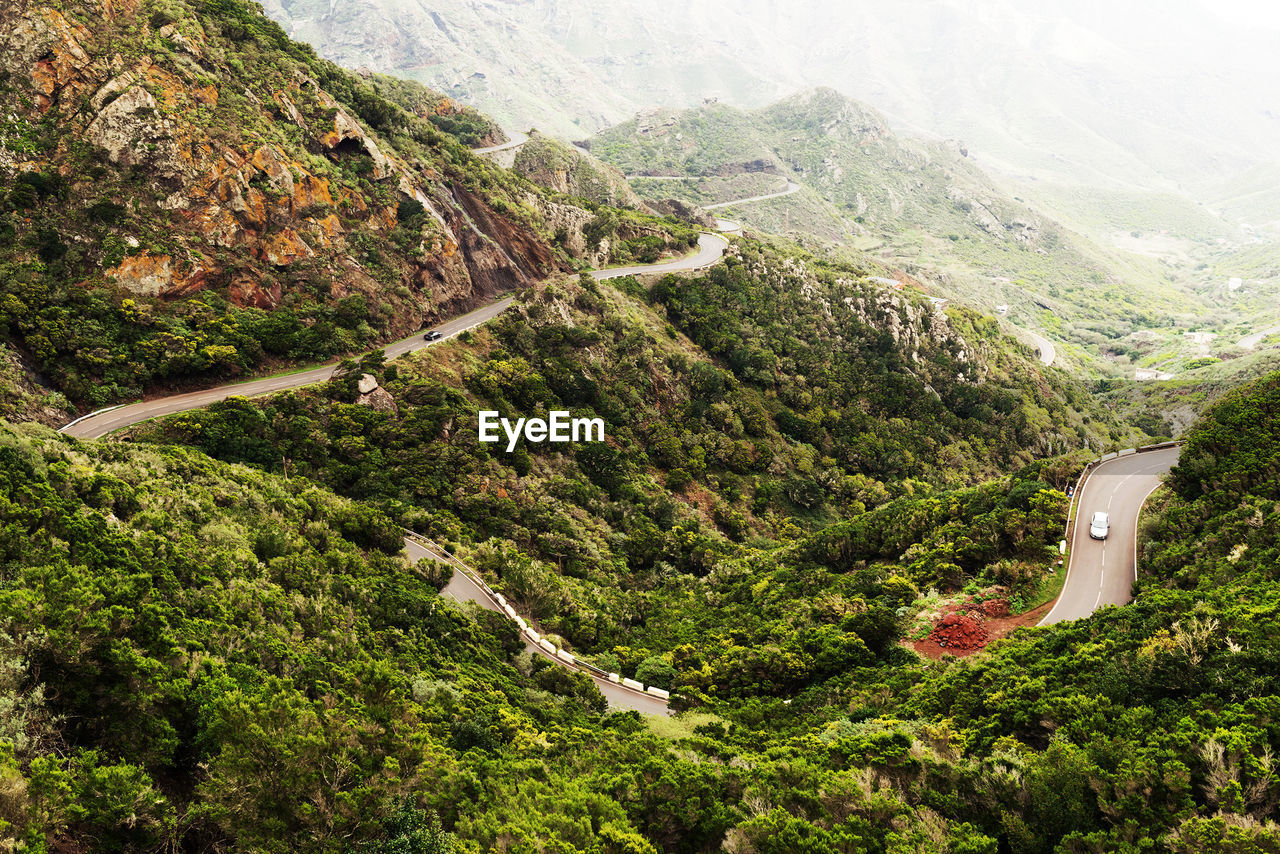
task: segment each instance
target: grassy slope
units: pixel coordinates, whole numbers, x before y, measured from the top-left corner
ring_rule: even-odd
[[[648,167],[659,173],[705,175],[754,160],[766,160],[775,170],[807,185],[813,192],[744,207],[727,213],[772,232],[805,233],[854,246],[925,278],[943,282],[946,289],[987,310],[1002,302],[1012,305],[1011,317],[1075,343],[1096,369],[1097,349],[1089,334],[1111,324],[1148,327],[1162,324],[1167,316],[1199,311],[1198,300],[1158,261],[1100,246],[1061,226],[1001,190],[953,145],[922,143],[893,136],[876,113],[823,89],[750,113],[719,106],[677,113],[673,127],[639,133],[636,121],[620,125],[593,140],[593,150],[629,173]],[[648,192],[672,189],[649,182]]]

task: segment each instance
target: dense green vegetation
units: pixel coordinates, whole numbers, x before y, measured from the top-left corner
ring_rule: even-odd
[[[688,693],[709,710],[648,732],[632,715],[601,715],[598,698],[557,669],[539,669],[517,654],[511,629],[441,601],[429,566],[412,569],[396,556],[398,531],[383,514],[329,495],[308,482],[211,462],[192,451],[121,446],[82,447],[36,428],[3,428],[0,503],[0,687],[7,710],[0,736],[0,833],[34,851],[48,839],[103,850],[144,850],[173,842],[257,850],[484,850],[496,843],[537,851],[1267,851],[1280,843],[1268,819],[1274,807],[1275,566],[1280,374],[1222,400],[1189,435],[1183,459],[1145,532],[1143,574],[1135,603],[1079,622],[1015,635],[976,659],[922,664],[877,630],[941,563],[877,569],[871,562],[913,540],[953,546],[952,523],[981,549],[983,524],[1008,532],[1016,507],[1034,508],[1050,469],[1034,467],[1004,487],[892,504],[759,559],[731,558],[717,566],[744,644],[677,648]],[[795,647],[772,649],[759,641],[779,614]],[[795,595],[808,583],[806,626],[778,590]],[[698,601],[671,599],[675,622],[697,618]],[[648,678],[671,678],[659,662],[641,661]],[[982,563],[1018,546],[972,555]]]
[[[646,292],[633,282],[555,284],[462,342],[451,342],[385,367],[375,358],[325,386],[257,401],[233,400],[138,429],[137,436],[193,445],[217,457],[316,479],[345,495],[376,503],[414,529],[451,543],[515,601],[575,647],[629,673],[656,653],[678,669],[678,684],[716,692],[745,648],[777,648],[780,658],[760,665],[750,691],[784,694],[836,668],[860,647],[885,655],[900,634],[918,590],[957,591],[979,579],[1030,597],[1049,563],[1047,549],[1060,535],[1068,463],[969,491],[969,486],[1051,455],[1133,439],[1061,374],[1042,375],[984,320],[962,310],[945,313],[862,280],[858,270],[746,243],[721,267],[694,278],[666,277]],[[604,419],[608,444],[521,446],[513,453],[477,441],[477,412],[483,409],[531,415],[559,408]],[[364,369],[379,377],[395,408],[356,405],[355,379]],[[844,518],[854,527],[828,530],[798,573],[783,546]],[[719,664],[677,652],[689,645],[726,651]],[[821,590],[841,605],[810,606]],[[853,644],[842,653],[818,651],[841,642]],[[858,617],[859,608],[878,602],[874,616]]]
[[[1280,373],[1224,397],[1187,434],[1181,460],[1144,527],[1140,578],[1134,604],[1003,644],[989,656],[922,679],[904,706],[913,714],[947,721],[961,731],[964,754],[987,762],[984,785],[995,787],[1015,773],[1029,798],[1022,820],[1004,819],[1012,850],[1111,851],[1271,851],[1280,844],[1274,820],[1277,782],[1271,761],[1277,746],[1276,637],[1276,583],[1280,450]]]
[[[942,606],[998,596],[1020,611],[1052,592],[1068,484],[1085,458],[1173,428],[1152,411],[1126,424],[1063,371],[1041,368],[989,318],[877,283],[863,264],[744,238],[709,272],[644,281],[557,278],[522,290],[514,309],[481,328],[389,364],[380,352],[346,362],[331,382],[259,400],[234,399],[137,428],[121,441],[86,446],[37,426],[0,422],[0,851],[175,851],[637,854],[726,851],[735,854],[1050,854],[1278,851],[1280,652],[1280,373],[1237,391],[1197,388],[1203,415],[1144,525],[1135,603],[1054,628],[1019,630],[969,659],[924,660],[908,643]],[[492,246],[446,247],[442,227],[355,136],[325,149],[316,135],[348,110],[459,230],[479,220],[513,252],[555,263],[651,261],[697,242],[693,226],[604,205],[624,200],[564,149],[534,144],[525,156],[543,190],[466,152],[494,131],[483,117],[408,83],[347,74],[294,43],[242,0],[163,0],[96,20],[74,0],[62,4],[91,51],[154,56],[156,115],[244,156],[266,141],[295,156],[291,181],[322,177],[342,200],[309,207],[300,219],[337,218],[341,247],[284,265],[177,227],[146,159],[122,169],[78,136],[97,87],[42,110],[12,77],[0,78],[5,145],[34,165],[4,186],[0,229],[0,331],[69,396],[87,403],[366,348],[438,311],[429,256]],[[958,155],[898,146],[871,115],[816,95],[767,114],[793,168],[823,190],[807,201],[909,248],[919,234],[974,266],[1005,255],[1027,289],[1062,287],[1064,301],[1097,284],[1129,314],[1076,336],[1121,341],[1151,316],[1062,232],[999,234],[1025,212],[1009,200],[974,200],[982,188]],[[542,629],[601,666],[677,692],[671,720],[610,711],[588,679],[530,654],[506,618],[442,597],[449,570],[403,557],[402,525],[438,539],[471,563]],[[649,139],[730,127],[679,155],[654,142],[655,170],[759,166],[758,117],[712,107]],[[477,441],[479,409],[520,417],[561,409],[604,420],[607,443],[502,447]],[[106,266],[158,255],[216,260],[220,272],[204,287],[158,299],[103,281]],[[0,411],[60,421],[67,399],[34,381],[7,343],[0,347]],[[901,213],[890,180],[858,175],[865,199],[826,161],[834,138],[850,164],[875,145],[926,186]],[[279,304],[257,309],[240,297],[249,271],[283,285]],[[368,279],[343,278],[328,262],[348,251]],[[256,97],[288,90],[297,120]],[[279,188],[260,178],[252,189],[285,208]],[[338,107],[295,80],[311,77]]]
[[[380,513],[334,497],[307,482],[220,464],[186,450],[78,445],[41,429],[0,427],[0,729],[0,840],[11,850],[135,851],[174,848],[268,851],[374,851],[453,852],[491,850],[632,852],[715,850],[722,842],[769,851],[915,851],[949,840],[961,850],[990,851],[994,843],[969,824],[914,812],[905,800],[844,760],[898,749],[862,726],[842,734],[828,757],[801,759],[804,744],[784,735],[775,749],[735,747],[754,734],[704,715],[666,734],[688,738],[679,749],[647,731],[633,713],[605,715],[595,689],[556,667],[519,654],[514,632],[488,612],[460,611],[435,593],[442,579],[397,557],[399,531]],[[745,806],[760,799],[774,805],[764,812]]]

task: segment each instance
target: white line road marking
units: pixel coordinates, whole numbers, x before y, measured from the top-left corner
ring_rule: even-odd
[[[1072,550],[1066,566],[1066,572],[1061,593],[1039,625],[1050,625],[1061,608],[1068,608],[1066,595],[1076,574],[1073,570],[1077,562],[1086,558],[1085,549],[1087,532],[1083,523],[1092,497],[1102,488],[1110,491],[1107,506],[1109,510],[1114,497],[1131,478],[1165,474],[1169,469],[1169,465],[1165,463],[1144,464],[1141,468],[1123,475],[1117,475],[1118,481],[1107,482],[1108,463],[1103,462],[1095,470],[1086,472],[1080,479],[1077,491],[1077,506],[1076,523],[1072,539]],[[1137,574],[1137,529],[1144,504],[1151,493],[1158,489],[1161,484],[1158,480],[1142,497],[1138,504],[1134,522],[1133,563],[1133,574],[1136,581]],[[1092,610],[1097,610],[1106,581],[1106,545],[1104,541],[1101,552],[1099,590]],[[1166,451],[1170,449],[1160,448],[1152,450]],[[1095,483],[1095,478],[1103,478]]]

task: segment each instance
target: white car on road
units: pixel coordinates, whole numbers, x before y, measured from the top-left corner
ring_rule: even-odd
[[[1093,514],[1090,525],[1089,532],[1092,539],[1105,540],[1109,532],[1109,518],[1108,513],[1102,511],[1098,511]]]

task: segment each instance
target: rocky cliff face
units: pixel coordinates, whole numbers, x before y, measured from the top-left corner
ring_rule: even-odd
[[[539,188],[469,153],[459,140],[476,143],[495,133],[488,120],[414,84],[344,71],[288,38],[246,0],[13,0],[0,7],[0,299],[0,333],[71,397],[99,404],[140,393],[157,382],[188,385],[242,373],[272,360],[322,359],[384,342],[567,266],[567,259],[542,236],[552,233],[526,199]],[[242,313],[257,310],[283,315],[274,325]]]
[[[437,129],[419,106],[441,100],[404,94],[390,101],[382,88],[321,60],[241,0],[14,0],[0,7],[0,174],[11,191],[0,203],[0,229],[8,233],[0,260],[88,288],[112,290],[150,316],[183,311],[184,302],[211,292],[228,305],[269,310],[330,305],[358,295],[371,310],[357,336],[362,344],[391,338],[424,322],[540,278],[560,264],[523,199],[528,185],[467,154],[458,142]],[[19,346],[38,351],[29,332]]]

